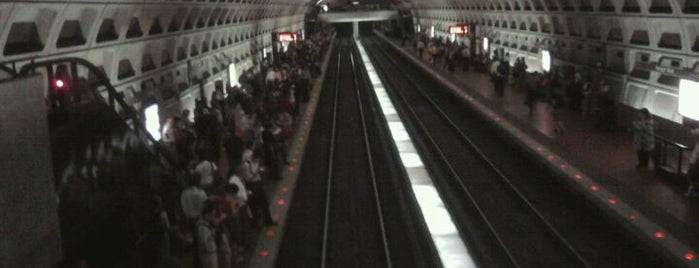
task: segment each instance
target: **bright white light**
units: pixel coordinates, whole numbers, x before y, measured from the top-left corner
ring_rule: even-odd
[[[406,168],[420,167],[424,166],[422,161],[417,153],[399,153],[401,159],[403,164]]]
[[[489,48],[489,39],[486,37],[484,37],[483,40],[483,51],[486,51],[487,52]]]
[[[421,32],[421,25],[418,24],[417,27],[417,31],[418,33]]]
[[[682,116],[696,120],[699,120],[699,105],[696,103],[699,98],[699,82],[694,81],[685,79],[681,79],[679,86],[679,106],[678,108],[679,112]]]
[[[450,36],[452,41],[456,41],[456,34],[453,34],[452,32],[451,36]]]
[[[328,5],[327,4],[323,4],[322,6],[322,10],[325,12],[329,11],[328,10]]]
[[[548,50],[542,50],[541,53],[541,66],[543,70],[543,71],[548,72],[550,71],[551,65],[551,56]]]
[[[158,108],[158,104],[153,104],[145,109],[145,118],[146,130],[152,135],[155,140],[161,140],[160,125],[160,121]]]
[[[430,38],[434,38],[435,36],[435,26],[431,26],[430,31]]]
[[[353,1],[352,3],[353,5],[357,5],[360,3],[357,1]]]
[[[440,258],[442,266],[448,268],[454,267],[465,268],[472,268],[476,266],[455,226],[450,214],[446,209],[439,195],[406,130],[404,125],[396,114],[395,109],[391,103],[387,93],[376,75],[369,75],[373,85],[380,85],[374,87],[375,94],[379,98],[381,110],[384,115],[405,170],[408,175],[415,196]],[[357,40],[357,46],[367,65],[373,65],[368,60],[362,44]],[[433,27],[431,33],[435,33]]]
[[[233,87],[239,85],[238,80],[238,75],[234,63],[231,63],[228,67],[229,79],[231,87]]]

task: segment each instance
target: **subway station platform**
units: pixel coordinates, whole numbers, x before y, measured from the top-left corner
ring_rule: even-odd
[[[476,96],[492,109],[509,115],[515,125],[549,150],[559,155],[596,181],[600,186],[605,188],[636,210],[693,249],[699,248],[699,199],[683,196],[687,186],[685,176],[678,176],[673,173],[656,173],[651,170],[636,170],[636,153],[633,147],[631,133],[621,128],[609,131],[601,130],[595,127],[595,118],[591,115],[584,115],[566,108],[559,108],[554,118],[552,106],[545,102],[539,101],[532,115],[529,114],[529,108],[524,103],[526,93],[524,89],[515,89],[507,85],[503,97],[496,94],[488,73],[470,70],[465,72],[459,68],[452,72],[442,69],[440,62],[434,66],[428,62],[426,54],[420,61],[423,66],[433,71],[440,79],[450,81],[466,94]],[[402,50],[405,55],[417,59],[417,53],[411,45],[402,46],[399,40],[390,40],[396,48]],[[559,132],[554,131],[556,118],[563,124],[563,131]]]

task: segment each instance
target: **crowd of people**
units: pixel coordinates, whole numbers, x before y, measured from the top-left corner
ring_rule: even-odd
[[[428,62],[434,66],[452,72],[459,68],[465,71],[475,70],[489,73],[496,95],[503,96],[507,88],[526,91],[524,103],[529,109],[530,117],[536,111],[537,103],[548,103],[553,109],[553,116],[557,117],[560,108],[567,107],[573,111],[586,115],[591,115],[595,117],[597,128],[605,130],[611,130],[615,127],[616,109],[615,96],[608,83],[603,77],[601,65],[595,70],[586,74],[572,67],[564,68],[555,68],[548,72],[527,72],[529,67],[524,57],[517,57],[511,65],[509,54],[497,53],[490,60],[484,53],[475,53],[470,46],[463,42],[456,42],[438,37],[429,38],[425,33],[413,37],[413,45],[420,59],[426,57]],[[561,133],[565,127],[559,119],[554,132]]]
[[[172,118],[164,128],[165,142],[182,157],[181,163],[191,170],[188,185],[180,194],[180,202],[184,216],[182,233],[191,235],[197,265],[204,268],[231,267],[244,262],[243,253],[251,247],[250,233],[259,227],[277,224],[271,214],[263,182],[281,180],[283,166],[289,164],[286,151],[287,143],[293,134],[297,116],[303,104],[308,101],[312,79],[319,74],[320,53],[325,50],[329,39],[327,34],[320,32],[307,41],[290,43],[285,51],[280,51],[275,62],[263,62],[259,72],[248,70],[242,73],[238,81],[240,85],[223,89],[223,84],[218,84],[212,94],[208,106],[205,100],[198,100],[193,114],[194,122],[189,121],[189,111],[185,110],[179,118]],[[224,155],[228,172],[224,173],[216,166]]]
[[[313,78],[320,74],[321,53],[327,50],[331,36],[328,32],[319,31],[306,40],[294,42],[280,48],[273,61],[269,59],[242,73],[238,79],[239,86],[226,86],[218,80],[211,95],[197,100],[193,111],[186,110],[166,120],[161,129],[161,146],[176,162],[174,169],[164,164],[144,146],[142,141],[125,126],[114,134],[108,133],[98,141],[88,141],[87,160],[76,160],[59,182],[61,233],[65,255],[59,267],[181,267],[224,268],[241,266],[253,247],[255,234],[265,226],[276,225],[265,190],[274,181],[281,180],[283,167],[288,163],[286,148],[295,131],[297,116],[308,101]],[[100,148],[92,153],[92,147]]]

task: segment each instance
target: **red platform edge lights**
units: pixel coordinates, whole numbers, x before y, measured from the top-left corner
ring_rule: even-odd
[[[524,136],[524,134],[507,122],[501,119],[498,115],[491,111],[490,112],[486,112],[492,119],[513,134],[521,139],[525,139],[530,142],[526,142],[529,147],[534,149],[541,155],[546,157],[551,162],[556,162],[557,156],[556,154],[547,151],[544,147],[532,140]],[[569,173],[570,177],[577,181],[582,182],[584,177],[585,176],[567,163],[564,162],[557,165],[561,170],[571,170],[573,174]],[[595,184],[589,185],[589,190],[599,195],[607,195],[606,191],[602,191],[601,187]],[[659,240],[664,239],[667,237],[666,233],[662,231],[655,231],[651,233],[652,237]],[[695,261],[696,257],[695,253],[690,251],[680,255],[687,261]],[[609,206],[616,206],[619,202],[618,200],[612,197],[608,197],[606,200]],[[637,214],[631,214],[628,218],[629,221],[634,222],[638,222],[640,218]]]

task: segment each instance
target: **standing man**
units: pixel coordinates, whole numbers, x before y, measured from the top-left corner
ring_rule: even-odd
[[[648,169],[649,165],[650,156],[654,148],[655,143],[654,134],[654,125],[652,117],[648,109],[644,108],[639,110],[639,120],[632,122],[633,130],[633,143],[637,152],[638,162],[636,169]],[[653,164],[657,166],[657,163]]]
[[[240,172],[241,176],[245,182],[247,189],[249,189],[251,193],[248,197],[248,204],[252,211],[256,221],[264,220],[268,226],[276,224],[271,215],[268,201],[262,183],[260,174],[259,153],[253,153],[251,149],[247,149],[243,157],[243,162],[240,168]]]
[[[421,61],[423,58],[423,54],[425,47],[425,43],[421,37],[419,36],[417,40],[417,46],[418,56]]]
[[[205,268],[218,268],[218,252],[216,240],[216,232],[215,225],[217,224],[216,205],[213,201],[207,200],[204,204],[201,211],[201,216],[197,222],[195,236],[196,234],[196,239],[198,254],[198,259],[200,267]]]

